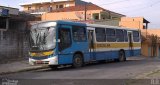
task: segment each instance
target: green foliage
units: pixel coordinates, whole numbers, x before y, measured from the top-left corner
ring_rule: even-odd
[[[156,51],[158,44],[157,46],[158,42],[157,44],[158,40],[158,36],[153,34],[151,36],[151,46],[153,55],[151,56],[155,57],[157,52],[156,53],[157,49]]]

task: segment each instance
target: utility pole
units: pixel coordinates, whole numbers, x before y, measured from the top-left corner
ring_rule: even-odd
[[[87,3],[85,3],[85,11],[84,16],[86,22],[87,15],[86,17],[87,13]]]

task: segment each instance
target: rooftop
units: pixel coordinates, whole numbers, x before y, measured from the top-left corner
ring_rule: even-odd
[[[20,6],[26,6],[30,5],[43,4],[48,4],[52,3],[65,2],[70,2],[74,0],[44,0],[46,1],[36,2],[38,1],[35,2],[23,3],[20,4]]]
[[[65,12],[78,11],[82,11],[86,8],[85,7],[84,5],[79,5],[75,6],[72,6],[59,9],[51,11],[54,12]],[[86,5],[87,10],[106,10],[98,6],[93,4],[88,4],[90,5]]]
[[[76,6],[72,6],[59,9],[51,11],[52,12],[65,12],[78,11],[84,11],[85,10],[85,6],[83,5],[78,5]],[[108,10],[105,9],[101,7],[91,3],[90,3],[86,5],[86,9],[89,10],[99,10],[108,11],[119,15],[126,16],[122,14],[121,14]]]
[[[17,8],[16,8],[5,6],[0,5],[0,8],[4,8],[13,9],[19,9]]]

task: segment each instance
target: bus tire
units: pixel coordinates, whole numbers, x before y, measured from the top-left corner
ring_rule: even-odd
[[[49,66],[52,70],[56,70],[58,67],[58,65],[49,65]]]
[[[83,59],[82,55],[80,54],[75,54],[73,57],[73,67],[76,68],[82,67],[84,62]]]
[[[118,61],[121,62],[126,61],[125,52],[121,50],[120,52],[119,50],[119,56]]]

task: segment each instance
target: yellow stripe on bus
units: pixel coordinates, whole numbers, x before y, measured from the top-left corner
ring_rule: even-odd
[[[94,43],[94,48],[98,48],[96,49],[101,48],[125,48],[129,47],[129,43],[96,43],[95,45]],[[141,43],[133,43],[133,47],[141,47]]]

